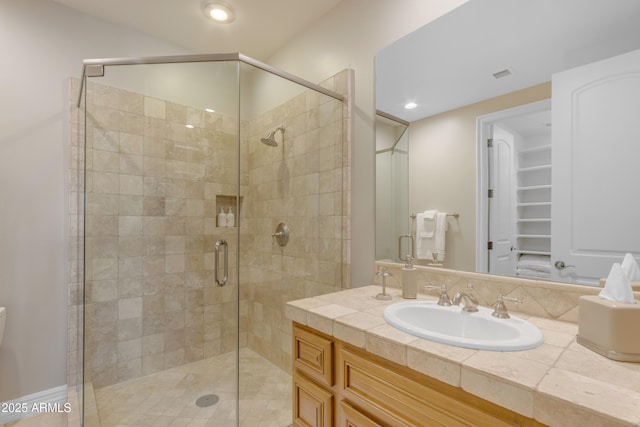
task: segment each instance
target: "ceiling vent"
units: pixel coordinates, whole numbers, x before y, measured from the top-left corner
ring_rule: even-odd
[[[502,70],[492,74],[492,76],[496,79],[498,79],[506,77],[511,75],[512,73],[513,72],[509,69],[505,69],[503,70]]]

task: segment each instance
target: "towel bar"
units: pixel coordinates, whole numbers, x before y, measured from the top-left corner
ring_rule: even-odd
[[[459,218],[459,213],[455,212],[456,213],[448,213],[445,215],[457,218]],[[409,216],[414,219],[415,219],[417,215],[416,213],[413,213]]]

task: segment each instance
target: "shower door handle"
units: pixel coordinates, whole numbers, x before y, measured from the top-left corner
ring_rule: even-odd
[[[404,238],[408,238],[410,242],[411,246],[410,247],[410,253],[406,255],[415,258],[414,257],[415,251],[414,244],[414,240],[413,235],[409,234],[404,234],[399,236],[398,241],[398,258],[402,261],[408,261],[406,256],[404,258],[402,255],[402,241]]]
[[[215,278],[216,282],[219,286],[223,286],[226,284],[228,276],[227,274],[228,270],[228,243],[223,239],[216,241],[214,250],[215,254]],[[223,248],[224,261],[223,270],[223,276],[221,280],[219,277],[219,267],[220,249],[221,245]]]

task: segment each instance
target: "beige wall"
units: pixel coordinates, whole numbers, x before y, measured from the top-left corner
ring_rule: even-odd
[[[459,219],[448,218],[449,227],[446,238],[446,255],[444,267],[475,272],[476,223],[476,181],[477,167],[476,153],[477,147],[476,120],[479,116],[544,99],[551,98],[551,83],[542,84],[443,113],[411,123],[409,130],[410,134],[409,195],[409,209],[411,213],[423,212],[428,209],[460,213]]]
[[[5,59],[0,81],[2,100],[0,108],[0,306],[7,307],[7,325],[0,353],[0,401],[5,401],[67,384],[67,315],[75,321],[75,314],[67,312],[68,280],[72,280],[66,265],[68,221],[67,177],[69,158],[68,108],[69,76],[80,77],[82,59],[98,57],[181,54],[185,50],[139,33],[86,16],[47,0],[1,0],[0,5],[0,49]]]

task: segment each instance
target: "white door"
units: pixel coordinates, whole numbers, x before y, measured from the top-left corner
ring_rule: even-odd
[[[493,195],[489,200],[489,239],[493,245],[493,249],[489,251],[489,272],[494,274],[515,275],[515,257],[513,252],[515,240],[515,174],[514,135],[496,125],[493,125],[492,147],[488,151],[489,173],[489,186]]]
[[[638,184],[640,180],[640,50],[556,74],[552,78],[552,163],[552,264],[561,262],[572,267],[552,268],[552,279],[589,284],[594,284],[607,275],[613,262],[620,262],[626,251],[640,256],[640,195]]]

